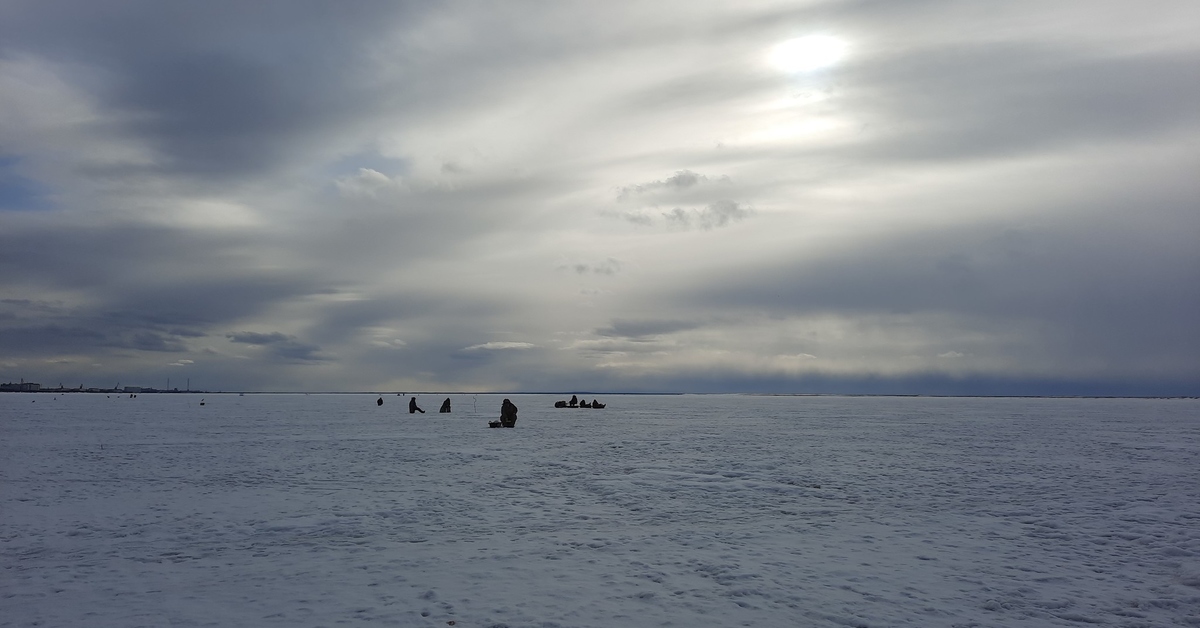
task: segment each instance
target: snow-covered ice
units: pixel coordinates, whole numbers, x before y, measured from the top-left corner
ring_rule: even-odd
[[[580,626],[1200,626],[1200,400],[700,396],[600,396],[607,409],[554,409],[555,396],[511,395],[520,410],[516,429],[487,429],[486,421],[498,418],[500,396],[453,395],[453,414],[435,412],[445,394],[419,397],[428,414],[408,415],[405,397],[364,395],[205,395],[117,395],[0,394],[0,626]]]

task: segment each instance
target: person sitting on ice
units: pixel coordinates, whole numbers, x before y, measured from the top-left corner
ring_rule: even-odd
[[[416,398],[415,396],[410,398],[409,409],[410,415],[417,412],[424,413],[424,410],[417,406]]]
[[[503,400],[501,411],[501,423],[502,427],[509,428],[515,427],[518,409],[508,398]]]
[[[578,399],[576,395],[572,395],[572,396],[567,406],[573,408],[578,407]]]
[[[440,413],[451,413],[451,402],[450,398],[446,398],[439,410]]]

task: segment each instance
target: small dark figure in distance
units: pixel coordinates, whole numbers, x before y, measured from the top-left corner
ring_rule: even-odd
[[[560,400],[555,402],[554,405],[555,408],[566,408],[567,406],[567,402],[565,401]]]
[[[592,406],[591,405],[588,401],[584,400],[579,403],[579,407],[582,408],[589,408]]]
[[[572,395],[572,396],[567,406],[573,408],[578,407],[578,399],[576,395]]]
[[[597,400],[593,400],[591,407],[594,409],[601,409],[606,407],[606,404],[601,403]]]
[[[446,398],[439,410],[440,413],[451,413],[451,402],[450,398]]]
[[[383,405],[383,401],[382,397],[379,397],[377,400],[377,406],[381,406]]]
[[[409,409],[410,415],[417,412],[424,413],[424,410],[417,406],[416,398],[415,396],[410,398],[409,405]]]
[[[509,399],[504,399],[502,404],[501,413],[501,421],[502,427],[509,428],[515,427],[518,409]]]

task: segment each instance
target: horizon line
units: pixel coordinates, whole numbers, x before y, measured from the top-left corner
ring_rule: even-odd
[[[952,394],[930,393],[837,393],[754,392],[742,391],[707,392],[663,391],[652,392],[594,391],[463,391],[340,391],[336,390],[308,391],[230,390],[183,390],[151,389],[128,394],[201,394],[224,395],[232,394],[245,395],[374,395],[403,396],[436,395],[611,395],[638,396],[724,395],[798,397],[870,397],[893,398],[1011,398],[1038,399],[1199,399],[1197,395],[1140,395],[1050,394]],[[90,390],[75,388],[44,388],[30,391],[0,391],[0,394],[61,393],[99,394],[104,393],[126,394],[125,390],[111,389]]]

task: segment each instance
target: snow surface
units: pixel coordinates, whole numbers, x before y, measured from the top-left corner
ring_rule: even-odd
[[[404,397],[364,395],[207,395],[190,395],[2,394],[0,409],[0,626],[581,626],[1200,626],[1200,402],[1191,400],[1001,399],[717,396],[600,396],[607,409],[553,409],[554,396],[510,396],[521,409],[516,429],[487,429],[499,412],[500,396],[452,395],[453,414],[435,412],[446,395],[421,395],[427,414],[409,415]]]

